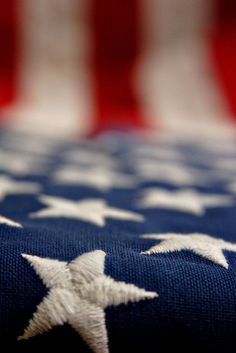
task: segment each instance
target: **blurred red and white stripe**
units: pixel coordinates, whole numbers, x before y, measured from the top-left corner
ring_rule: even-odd
[[[20,56],[18,60],[19,70],[17,84],[18,98],[8,112],[17,119],[14,124],[19,128],[36,130],[47,133],[71,135],[76,131],[82,133],[86,130],[87,119],[92,115],[88,112],[90,107],[88,81],[87,77],[88,71],[87,48],[86,20],[86,0],[82,1],[72,0],[42,0],[34,2],[30,0],[21,0],[18,7],[19,23],[18,29],[20,33],[19,41],[20,47]]]
[[[231,126],[229,122],[231,117],[236,115],[236,70],[234,65],[236,58],[236,10],[233,0],[127,0],[121,4],[120,0],[43,0],[34,2],[30,0],[0,0],[0,99],[1,115],[9,118],[14,127],[26,130],[68,136],[75,134],[86,134],[109,128],[134,128],[153,127],[183,132],[190,131],[205,134],[214,129],[217,133],[222,131],[222,124],[226,127]]]
[[[187,129],[191,127],[197,128],[219,118],[222,114],[222,108],[213,75],[208,56],[206,42],[206,35],[211,17],[209,3],[205,0],[147,0],[145,3],[147,19],[146,30],[147,28],[146,41],[147,45],[146,52],[146,56],[143,61],[143,70],[140,81],[140,87],[150,116],[158,117],[162,126],[175,129]],[[147,40],[151,37],[151,41]]]
[[[210,46],[211,52],[211,56],[217,78],[220,84],[220,88],[226,100],[227,108],[230,116],[236,119],[236,0],[210,0],[214,2],[214,21],[211,36]]]
[[[17,6],[16,0],[10,0],[8,1],[0,0],[0,108],[6,105],[11,103],[16,97],[16,83],[17,67],[18,45],[18,31],[17,22],[18,18],[17,13]]]

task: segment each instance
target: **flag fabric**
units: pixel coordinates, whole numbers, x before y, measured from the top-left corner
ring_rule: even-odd
[[[236,103],[235,70],[236,48],[235,34],[236,12],[234,0],[127,0],[123,2],[116,0],[39,0],[0,0],[0,303],[0,341],[6,352],[23,353],[76,351],[86,353],[164,353],[169,351],[219,353],[234,353],[236,349],[236,238],[235,234],[236,190],[236,153],[235,130]]]
[[[103,134],[92,140],[83,139],[65,142],[5,130],[1,132],[0,219],[1,244],[0,251],[0,292],[1,304],[0,329],[1,345],[11,352],[71,351],[103,353],[112,352],[166,352],[173,348],[187,352],[196,349],[203,352],[235,352],[236,311],[235,307],[236,289],[235,273],[236,265],[235,215],[236,207],[236,193],[235,174],[236,148],[234,140],[221,138],[220,147],[217,139],[192,138],[169,135],[143,137],[118,133]]]

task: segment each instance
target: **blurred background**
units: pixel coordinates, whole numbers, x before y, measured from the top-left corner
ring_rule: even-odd
[[[39,0],[0,0],[0,114],[2,123],[9,124],[20,129],[61,136],[95,133],[104,129],[114,128],[118,129],[149,128],[156,130],[164,129],[184,132],[206,133],[210,130],[221,131],[222,124],[229,126],[236,116],[236,0]]]

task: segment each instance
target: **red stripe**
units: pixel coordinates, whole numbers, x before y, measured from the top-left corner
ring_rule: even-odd
[[[125,0],[122,4],[120,0],[91,0],[92,2],[90,17],[91,21],[92,51],[92,76],[94,79],[94,86],[95,106],[96,110],[95,117],[95,131],[112,128],[134,128],[144,126],[144,121],[137,96],[135,92],[134,76],[138,57],[141,49],[140,40],[140,15],[139,0]]]
[[[220,83],[226,97],[231,115],[233,115],[236,119],[236,4],[235,0],[213,0],[216,5],[215,10],[215,16],[216,20],[215,25],[213,32],[211,44],[212,52],[213,56],[213,60]]]
[[[0,108],[10,103],[15,98],[16,92],[16,71],[17,33],[17,10],[16,6],[17,0],[0,0]]]

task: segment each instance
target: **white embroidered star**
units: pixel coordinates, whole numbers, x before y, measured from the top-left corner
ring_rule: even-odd
[[[234,136],[232,140],[230,137],[226,139],[228,140],[222,139],[220,145],[218,137],[216,141],[206,141],[206,139],[200,144],[198,144],[198,148],[202,149],[204,152],[205,153],[211,153],[212,156],[216,155],[217,157],[221,156],[222,157],[226,157],[235,156],[236,152],[236,147],[234,139]]]
[[[5,217],[0,215],[0,224],[4,224],[15,227],[22,227],[22,225],[21,224],[11,220],[11,219]]]
[[[147,234],[142,236],[143,238],[148,239],[156,239],[161,241],[160,243],[150,248],[149,250],[142,252],[142,254],[166,253],[184,250],[191,250],[196,254],[208,259],[209,260],[226,268],[228,268],[228,264],[226,259],[223,253],[223,250],[233,251],[236,252],[236,244],[231,243],[226,241],[222,239],[212,237],[204,234],[198,233],[183,234],[171,233],[166,233],[164,234]]]
[[[33,267],[49,291],[37,308],[23,334],[18,339],[27,339],[50,330],[55,326],[62,325],[66,322],[75,329],[75,330],[95,353],[108,353],[108,338],[105,320],[105,308],[109,306],[116,306],[122,303],[135,302],[146,299],[152,299],[158,296],[157,293],[144,290],[132,284],[127,284],[124,282],[119,282],[104,274],[104,266],[106,253],[100,250],[96,250],[79,256],[69,263],[62,261],[23,254],[22,255]]]
[[[81,185],[85,185],[102,190],[102,191],[106,191],[112,188],[127,188],[134,187],[136,181],[133,176],[127,175],[107,169],[99,167],[81,168],[70,167],[68,168],[64,168],[56,172],[55,177],[56,181],[60,183],[66,184]]]
[[[167,182],[176,185],[187,185],[185,186],[191,185],[204,185],[208,183],[211,176],[207,173],[203,174],[197,169],[191,167],[187,167],[181,163],[173,162],[172,163],[163,161],[156,161],[155,163],[151,160],[142,160],[142,163],[135,163],[135,168],[140,178],[144,180]]]
[[[49,140],[42,136],[33,134],[32,135],[16,132],[11,131],[10,133],[4,133],[4,137],[1,137],[3,142],[4,142],[4,146],[8,150],[14,151],[18,153],[19,151],[30,155],[34,154],[38,156],[39,155],[41,155],[46,156],[54,151],[57,145],[57,142],[52,139]],[[27,145],[25,142],[27,138]]]
[[[25,194],[36,193],[40,190],[40,186],[36,183],[30,182],[25,182],[17,181],[6,176],[1,175],[3,176],[0,176],[0,200],[2,200],[8,195],[21,194]]]
[[[199,192],[193,189],[185,189],[174,191],[169,191],[165,189],[157,188],[151,188],[144,190],[143,196],[139,204],[140,208],[162,208],[171,209],[184,212],[191,213],[195,215],[200,216],[204,214],[206,208],[213,207],[219,207],[228,206],[232,205],[233,201],[232,197],[227,195],[209,194]]]
[[[98,166],[111,167],[109,168],[115,167],[119,164],[118,160],[112,157],[105,153],[100,152],[87,149],[83,149],[79,148],[79,149],[68,151],[66,155],[66,159],[69,161],[78,165],[89,166]]]
[[[30,173],[30,174],[41,173],[39,172],[43,170],[43,160],[37,156],[33,157],[24,153],[23,153],[0,151],[0,169],[16,175],[24,175]]]
[[[230,172],[235,173],[236,171],[236,159],[234,158],[220,158],[222,159],[217,158],[215,161],[214,159],[210,161],[211,165],[214,167],[224,171],[224,173]],[[209,164],[209,161],[208,162]]]
[[[131,156],[133,153],[134,157],[135,155],[141,157],[145,159],[154,159],[166,161],[173,161],[178,160],[178,161],[183,159],[182,155],[175,149],[168,146],[152,145],[145,144],[145,145],[138,146],[136,149],[131,152]]]
[[[109,207],[104,199],[84,199],[80,201],[75,201],[58,197],[43,195],[38,200],[49,207],[38,211],[31,214],[31,217],[39,218],[42,217],[64,217],[78,219],[84,221],[90,222],[98,226],[105,226],[105,220],[107,217],[116,219],[129,220],[133,221],[140,222],[144,221],[144,217],[140,214],[130,211],[117,208]]]
[[[227,188],[230,192],[235,193],[236,193],[236,181],[229,183],[228,187]]]

